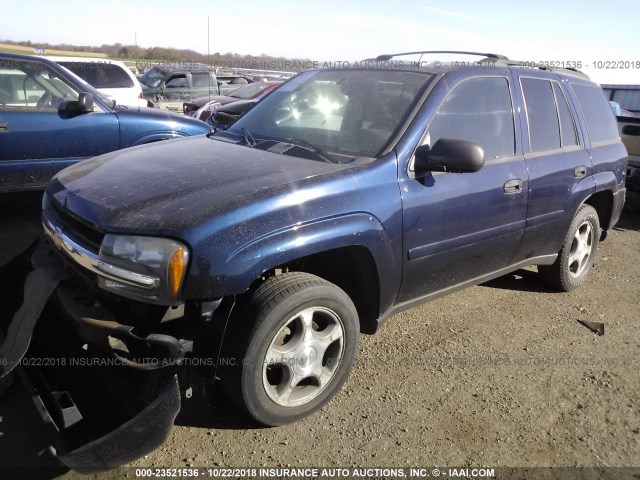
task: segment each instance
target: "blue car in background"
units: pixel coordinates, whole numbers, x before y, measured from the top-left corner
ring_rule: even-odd
[[[25,55],[0,53],[0,193],[44,188],[49,180],[61,169],[85,159],[116,150],[162,140],[209,133],[210,127],[202,121],[154,109],[119,106],[68,70],[47,59]]]

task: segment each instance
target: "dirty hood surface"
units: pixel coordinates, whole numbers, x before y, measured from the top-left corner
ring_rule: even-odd
[[[272,192],[288,185],[294,190],[298,181],[348,168],[348,166],[294,157],[215,140],[203,135],[184,139],[164,141],[114,152],[79,163],[60,172],[49,185],[47,192],[59,205],[105,230],[170,231],[179,231],[219,214],[268,197]]]

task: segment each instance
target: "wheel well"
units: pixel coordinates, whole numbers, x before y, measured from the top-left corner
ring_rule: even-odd
[[[611,219],[613,206],[613,193],[610,191],[602,191],[596,193],[585,200],[585,204],[592,206],[597,212],[602,230],[605,232],[609,227]]]
[[[280,267],[291,271],[300,271],[316,275],[336,285],[346,292],[353,301],[358,313],[360,321],[360,329],[362,333],[374,333],[377,328],[377,321],[379,314],[379,279],[374,259],[370,253],[365,247],[353,246],[323,252],[294,260]]]

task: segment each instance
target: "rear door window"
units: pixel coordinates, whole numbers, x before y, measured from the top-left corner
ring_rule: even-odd
[[[561,147],[561,141],[558,117],[553,89],[550,81],[542,79],[526,78],[521,78],[521,83],[524,95],[529,128],[530,151],[537,152],[558,149]]]

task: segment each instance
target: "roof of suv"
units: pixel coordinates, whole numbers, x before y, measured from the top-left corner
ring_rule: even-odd
[[[364,62],[373,62],[377,63],[392,62],[398,57],[404,57],[414,55],[419,55],[418,61],[412,61],[402,64],[399,68],[424,71],[427,73],[433,73],[440,74],[460,68],[479,67],[517,67],[537,69],[579,77],[589,80],[589,77],[583,72],[574,68],[569,68],[551,67],[543,64],[527,61],[512,60],[503,55],[491,53],[486,53],[463,51],[416,51],[412,52],[407,52],[391,54],[384,54],[373,58],[365,59]],[[448,61],[442,62],[436,61],[430,62],[422,60],[423,56],[434,54],[447,54],[454,55],[483,57],[482,59],[471,62],[463,61]]]

